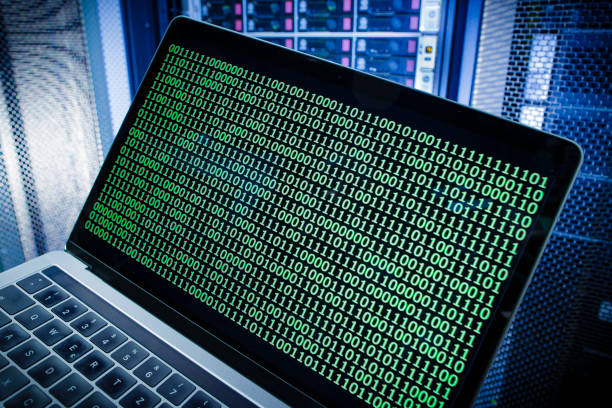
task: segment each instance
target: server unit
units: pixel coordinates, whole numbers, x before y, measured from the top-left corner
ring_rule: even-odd
[[[354,68],[431,93],[438,93],[439,68],[441,64],[438,50],[442,45],[443,37],[439,35],[445,7],[443,0],[284,0],[280,1],[256,0],[227,1],[223,0],[185,0],[182,4],[182,12],[186,15],[241,32],[250,33],[260,38]]]

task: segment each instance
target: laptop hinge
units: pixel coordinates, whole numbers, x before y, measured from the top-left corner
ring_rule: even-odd
[[[95,261],[95,257],[86,251],[85,251],[75,244],[70,241],[67,241],[64,251],[68,253],[74,257],[83,264],[86,270],[93,271],[93,265]]]

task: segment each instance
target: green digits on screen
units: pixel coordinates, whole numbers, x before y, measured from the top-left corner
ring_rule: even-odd
[[[547,186],[546,177],[409,126],[229,63],[173,44],[169,47],[124,142],[85,224],[86,229],[200,302],[201,307],[215,311],[314,372],[375,407],[444,407],[460,382],[534,220]]]

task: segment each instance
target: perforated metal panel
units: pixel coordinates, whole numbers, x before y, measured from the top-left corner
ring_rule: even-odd
[[[82,204],[101,163],[102,153],[80,4],[79,0],[15,1],[0,0],[0,86],[2,93],[0,108],[0,230],[0,270],[50,250],[62,249]]]
[[[594,406],[609,400],[607,389],[612,365],[612,136],[610,132],[612,99],[612,1],[522,1],[486,0],[485,4],[472,102],[475,107],[575,140],[584,148],[584,164],[526,294],[476,402],[477,407],[501,406],[506,407]]]
[[[0,270],[3,265],[13,265],[23,262],[24,258],[21,246],[15,244],[20,242],[15,215],[13,201],[7,188],[0,187],[0,231],[3,231],[0,235]],[[0,149],[0,186],[8,186],[8,180],[4,156]]]

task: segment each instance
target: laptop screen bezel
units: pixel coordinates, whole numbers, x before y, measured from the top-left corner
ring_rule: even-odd
[[[252,353],[217,324],[202,320],[199,313],[184,307],[163,288],[137,273],[134,262],[111,247],[95,240],[82,226],[101,188],[138,107],[144,98],[143,94],[152,81],[153,68],[158,67],[163,53],[171,42],[199,43],[202,48],[212,41],[228,50],[229,55],[239,52],[262,61],[275,61],[270,70],[295,76],[297,84],[314,80],[320,84],[328,84],[330,89],[342,89],[371,109],[408,110],[430,118],[442,118],[439,122],[479,136],[478,142],[490,148],[495,145],[503,146],[506,154],[528,151],[533,155],[528,161],[536,160],[555,176],[535,227],[530,234],[523,254],[496,311],[454,401],[455,406],[464,406],[472,401],[486,373],[528,283],[582,160],[582,151],[573,142],[487,114],[473,109],[314,57],[287,49],[237,33],[180,16],[172,21],[148,70],[96,180],[67,244],[67,249],[88,261],[93,267],[93,271],[127,296],[155,311],[159,318],[196,342],[206,342],[207,349],[241,373],[294,406],[312,405],[313,400],[327,406],[336,406],[350,402],[356,406],[366,406],[363,402],[340,389],[321,386],[315,375],[300,377],[301,368],[283,359],[271,357],[265,360],[259,353]],[[135,290],[143,296],[134,296]]]

